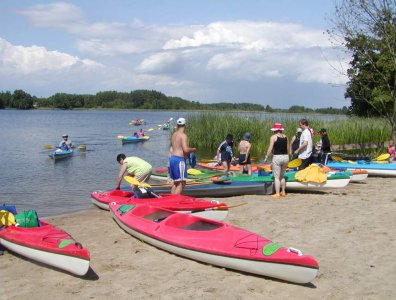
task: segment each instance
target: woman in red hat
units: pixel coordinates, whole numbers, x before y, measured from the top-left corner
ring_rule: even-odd
[[[275,184],[275,194],[271,196],[274,198],[278,198],[286,196],[285,190],[286,188],[286,182],[284,176],[289,160],[288,141],[287,136],[283,133],[284,129],[280,123],[275,123],[271,131],[273,131],[273,134],[270,139],[270,143],[267,152],[267,154],[264,160],[264,164],[267,160],[269,155],[273,153],[273,158],[271,166]]]

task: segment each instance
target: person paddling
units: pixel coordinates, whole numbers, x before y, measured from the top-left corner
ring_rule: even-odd
[[[59,149],[64,150],[70,150],[73,146],[71,140],[68,139],[68,134],[63,134],[62,137],[63,140],[59,143]]]

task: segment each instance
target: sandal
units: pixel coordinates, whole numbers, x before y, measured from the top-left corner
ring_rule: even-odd
[[[280,195],[281,197],[285,197],[286,195],[286,193],[285,192],[281,192]]]
[[[281,198],[281,195],[277,194],[274,194],[270,196],[273,197],[271,198],[277,199]]]

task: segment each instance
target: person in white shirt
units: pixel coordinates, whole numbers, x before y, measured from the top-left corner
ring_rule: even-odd
[[[313,145],[312,138],[312,134],[310,130],[309,129],[308,121],[305,119],[301,119],[299,122],[299,126],[303,131],[300,138],[300,142],[299,146],[294,152],[294,154],[298,154],[298,158],[302,159],[302,163],[299,168],[300,170],[305,168],[311,163],[312,155],[312,149]]]

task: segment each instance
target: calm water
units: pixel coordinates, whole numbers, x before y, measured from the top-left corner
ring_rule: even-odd
[[[159,130],[157,125],[163,123],[171,118],[175,118],[186,115],[181,112],[176,113],[166,112],[100,111],[67,111],[45,110],[20,111],[15,110],[0,110],[0,203],[15,204],[19,210],[34,209],[42,216],[50,216],[73,212],[91,207],[90,196],[91,191],[114,188],[119,169],[115,156],[119,153],[138,156],[148,161],[156,168],[162,168],[166,166],[169,147],[169,131]],[[88,151],[84,153],[76,149],[73,157],[55,162],[47,155],[51,152],[43,150],[43,146],[48,144],[56,146],[60,142],[62,133],[68,133],[70,138],[75,145],[86,145]],[[129,120],[143,118],[147,123],[143,129],[153,128],[156,130],[147,133],[151,139],[145,143],[121,145],[116,135],[131,135],[138,127],[128,125]]]
[[[140,157],[151,163],[154,168],[163,168],[167,165],[169,146],[169,131],[159,130],[157,124],[162,124],[171,118],[185,117],[192,113],[176,112],[91,111],[33,110],[29,111],[7,110],[0,110],[0,203],[15,204],[19,210],[33,209],[37,210],[40,216],[50,216],[73,212],[88,208],[92,205],[90,201],[90,192],[97,190],[114,189],[119,168],[116,158],[117,153],[124,153],[128,156],[133,155]],[[73,157],[55,162],[47,155],[51,152],[43,150],[44,145],[58,145],[63,133],[68,133],[74,145],[86,145],[88,151],[82,152],[76,149]],[[116,137],[120,135],[131,135],[138,127],[128,125],[129,120],[144,118],[146,122],[144,129],[154,128],[155,130],[147,133],[150,137],[149,141],[143,143],[122,145]],[[263,114],[246,114],[246,117],[252,116],[264,118],[274,116]],[[289,115],[289,117],[299,118],[299,115]],[[331,118],[344,118],[338,115]]]

